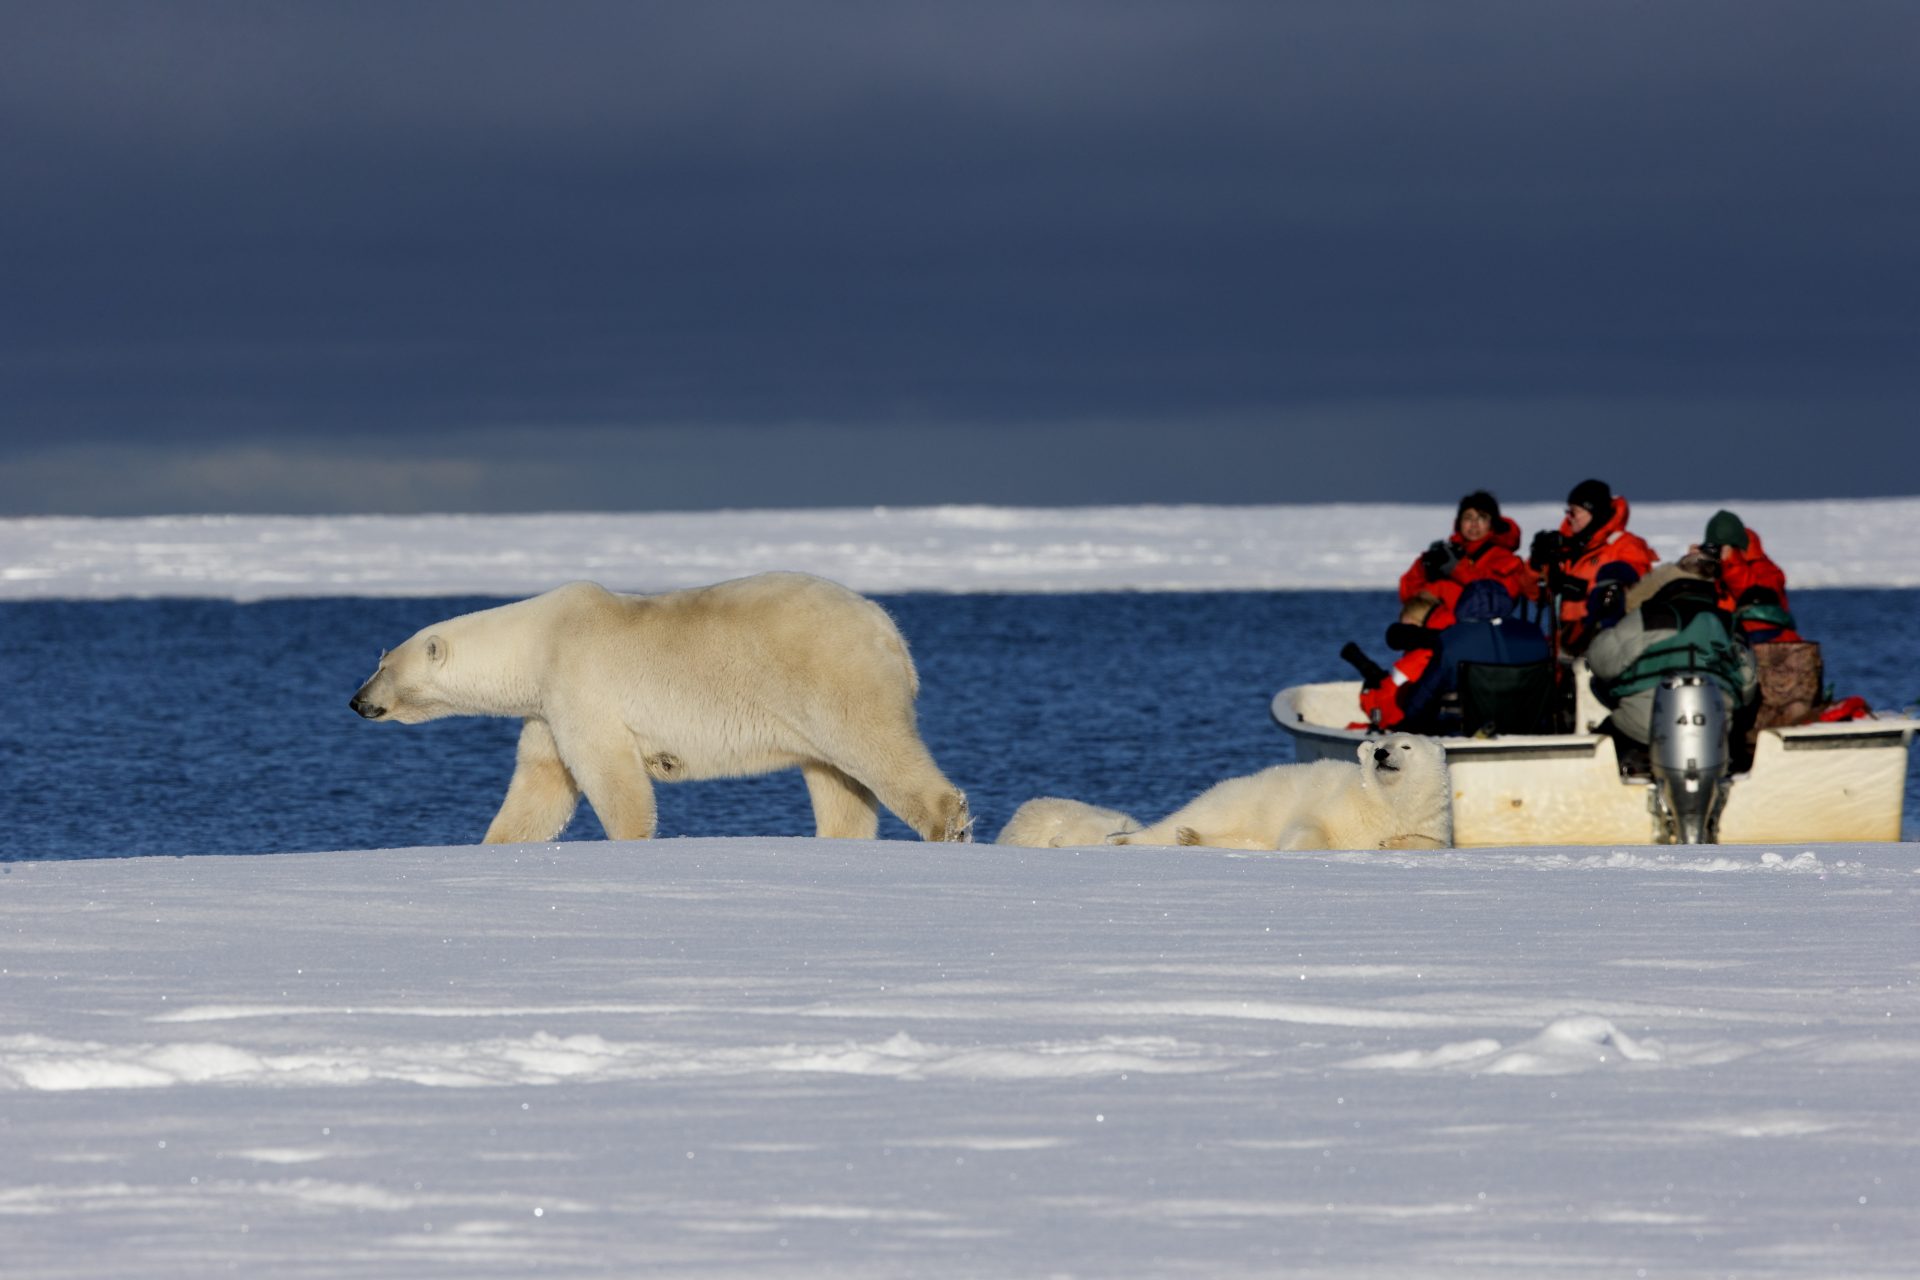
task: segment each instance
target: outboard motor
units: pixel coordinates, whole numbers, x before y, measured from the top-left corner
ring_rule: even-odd
[[[1660,840],[1669,844],[1716,843],[1718,823],[1729,788],[1729,719],[1722,694],[1710,678],[1698,671],[1678,671],[1663,678],[1654,696],[1650,750],[1654,785],[1650,802]]]

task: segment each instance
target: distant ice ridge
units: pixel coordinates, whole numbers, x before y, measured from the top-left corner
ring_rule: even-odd
[[[1067,592],[1113,590],[1383,589],[1393,585],[1417,551],[1449,530],[1455,507],[1450,503],[1044,508],[965,506],[670,513],[296,517],[180,516],[122,519],[34,518],[0,520],[0,599],[195,596],[241,599],[327,595],[526,595],[582,577],[622,590],[655,592],[778,568],[814,572],[868,592]],[[1760,532],[1795,586],[1920,587],[1920,497],[1870,500],[1784,502],[1738,501],[1636,504],[1631,525],[1669,560],[1696,540],[1713,510],[1729,506]],[[1528,534],[1559,521],[1556,504],[1513,504],[1506,509]]]
[[[0,1036],[0,1089],[57,1092],[195,1085],[352,1086],[394,1081],[429,1087],[468,1088],[808,1073],[881,1076],[910,1080],[945,1078],[1006,1081],[1104,1076],[1208,1072],[1238,1065],[1238,1059],[1162,1036],[1102,1036],[1080,1041],[957,1047],[929,1045],[901,1032],[879,1041],[727,1046],[649,1041],[617,1041],[593,1034],[559,1035],[538,1031],[523,1036],[345,1046],[322,1041],[284,1053],[263,1053],[219,1042],[109,1044],[41,1036]]]
[[[439,1041],[406,1038],[383,1044],[339,1045],[323,1040],[281,1053],[263,1053],[222,1042],[106,1043],[36,1035],[0,1036],[0,1091],[55,1092],[197,1086],[359,1086],[394,1081],[425,1087],[473,1088],[798,1074],[861,1075],[920,1081],[939,1079],[1010,1082],[1153,1074],[1198,1074],[1244,1068],[1282,1070],[1259,1052],[1198,1044],[1163,1035],[1110,1035],[1020,1043],[942,1046],[899,1032],[880,1040],[736,1045],[614,1040],[595,1034],[558,1035],[538,1030],[526,1035]],[[1578,1014],[1555,1019],[1530,1039],[1509,1048],[1490,1038],[1362,1056],[1338,1065],[1351,1069],[1525,1075],[1569,1074],[1622,1064],[1663,1062],[1660,1045],[1636,1041],[1603,1016]],[[1328,1024],[1394,1027],[1402,1018],[1329,1018]],[[1057,1011],[1061,1018],[1097,1016],[1099,1009],[1067,1005]],[[1216,1011],[1165,1009],[1198,1017],[1235,1015],[1224,1005]],[[899,1016],[939,1017],[938,1011],[907,1008]]]

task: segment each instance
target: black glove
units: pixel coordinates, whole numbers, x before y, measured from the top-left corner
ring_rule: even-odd
[[[1558,595],[1567,600],[1576,600],[1585,596],[1589,586],[1587,579],[1567,575],[1556,578],[1555,589]]]
[[[1420,557],[1420,564],[1428,579],[1434,581],[1445,579],[1458,560],[1458,555],[1450,543],[1446,541],[1434,541]]]
[[[1588,616],[1596,627],[1607,627],[1618,621],[1625,611],[1625,587],[1617,581],[1607,581],[1594,590],[1588,602]]]
[[[1534,536],[1530,545],[1528,564],[1537,571],[1542,570],[1565,557],[1565,538],[1556,530],[1540,530]]]

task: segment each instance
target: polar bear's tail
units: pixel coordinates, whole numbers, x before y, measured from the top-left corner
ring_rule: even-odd
[[[917,669],[905,639],[896,628],[892,628],[890,637],[891,647],[896,654],[906,673],[910,695],[916,700],[920,691],[920,682]]]
[[[863,596],[859,597],[878,618],[878,638],[883,651],[896,659],[905,672],[910,696],[917,699],[920,689],[919,676],[907,642],[893,617],[878,603]]]

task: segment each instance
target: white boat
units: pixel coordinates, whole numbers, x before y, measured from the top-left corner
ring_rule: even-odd
[[[1438,739],[1446,748],[1452,784],[1455,843],[1460,846],[1653,844],[1664,842],[1651,776],[1622,774],[1611,736],[1592,730],[1608,713],[1591,694],[1583,662],[1573,669],[1579,698],[1574,721],[1589,732]],[[1873,718],[1760,730],[1750,769],[1732,775],[1718,819],[1717,841],[1730,844],[1899,841],[1910,745],[1920,721],[1903,714],[1877,713]],[[1346,727],[1358,717],[1359,681],[1344,681],[1285,687],[1271,701],[1273,720],[1292,737],[1298,760],[1354,760],[1367,731]]]

